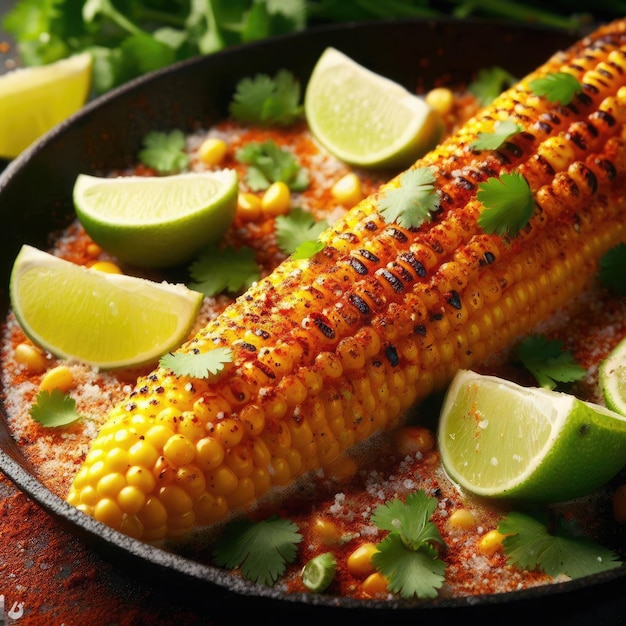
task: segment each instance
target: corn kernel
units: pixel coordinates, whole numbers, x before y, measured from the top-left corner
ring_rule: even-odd
[[[112,262],[108,261],[97,261],[90,266],[90,269],[96,270],[101,272],[115,274],[123,274],[123,273],[119,266]]]
[[[148,468],[150,468],[154,466],[159,456],[156,448],[145,439],[137,442],[130,447],[129,452],[129,461],[131,465],[136,465]]]
[[[101,497],[109,497],[114,498],[126,484],[126,478],[121,474],[116,472],[106,474],[97,482],[97,491]]]
[[[613,507],[614,517],[615,521],[621,524],[626,522],[626,485],[621,485],[615,490],[612,501]]]
[[[364,196],[360,179],[355,173],[350,172],[338,180],[331,188],[331,193],[335,200],[347,208],[350,208],[357,204]]]
[[[373,572],[362,582],[361,586],[364,593],[371,597],[378,596],[387,592],[387,580],[380,572]]]
[[[356,576],[364,578],[376,571],[372,562],[372,557],[377,551],[377,545],[372,542],[365,542],[357,548],[348,556],[347,563],[347,567],[350,572]]]
[[[316,517],[311,524],[311,531],[314,537],[321,543],[328,546],[340,543],[342,536],[342,532],[338,525],[334,522],[321,517]]]
[[[291,205],[291,193],[289,187],[283,181],[278,181],[271,184],[269,188],[264,192],[261,202],[261,206],[262,210],[265,215],[274,217],[288,213]]]
[[[217,165],[223,161],[227,151],[227,144],[221,139],[213,137],[206,138],[198,149],[198,157],[204,164],[212,166]]]
[[[480,552],[488,556],[491,556],[497,552],[502,550],[503,545],[502,543],[505,535],[494,529],[487,532],[478,542],[478,548]]]
[[[39,348],[28,343],[20,343],[15,347],[14,356],[16,362],[25,367],[29,372],[37,374],[44,372],[47,366],[47,361],[44,353]]]
[[[196,465],[188,465],[177,470],[176,477],[176,484],[181,487],[194,498],[199,498],[206,488],[206,481],[203,473]]]
[[[40,383],[38,390],[52,392],[55,388],[65,393],[74,386],[74,379],[71,371],[67,366],[59,365],[46,373]]]
[[[144,529],[143,525],[136,515],[128,515],[123,518],[122,523],[120,527],[121,532],[125,534],[130,537],[138,539],[142,538],[144,534]]]
[[[180,467],[189,463],[194,459],[195,453],[195,446],[188,438],[183,435],[178,434],[172,436],[167,439],[163,447],[163,453],[166,459],[175,467]]]
[[[466,531],[473,529],[476,525],[477,521],[475,515],[471,510],[465,508],[461,508],[456,510],[448,517],[448,524],[450,528]]]
[[[159,489],[159,499],[169,515],[182,515],[190,511],[193,505],[193,501],[188,493],[178,485],[168,485]]]
[[[102,248],[97,244],[93,242],[90,242],[86,247],[85,251],[87,255],[93,258],[95,258],[99,256],[102,252]]]
[[[219,421],[218,422],[215,427],[215,438],[220,442],[223,447],[227,449],[235,447],[242,441],[245,431],[245,430],[239,419],[226,418]]]
[[[254,221],[260,218],[262,214],[262,203],[261,198],[254,194],[250,193],[240,193],[238,196],[237,203],[236,214],[242,221],[249,222]]]
[[[445,115],[451,112],[454,101],[454,95],[450,89],[442,87],[431,89],[426,95],[425,100],[427,104],[441,115]]]
[[[127,485],[121,489],[117,495],[117,502],[121,510],[125,513],[134,515],[138,513],[144,505],[146,500],[145,494],[137,487]]]
[[[220,466],[220,467],[213,469],[206,473],[206,477],[207,489],[215,496],[227,496],[233,492],[237,487],[239,480],[234,472],[229,468],[225,466]]]
[[[95,519],[108,525],[115,529],[119,529],[121,525],[123,515],[121,510],[116,501],[110,498],[103,498],[94,507],[93,515]]]
[[[146,529],[157,529],[166,525],[168,514],[164,506],[158,498],[153,496],[148,499],[143,507],[138,513],[138,517]]]
[[[129,486],[133,486],[136,487],[146,494],[152,492],[155,486],[155,479],[151,471],[148,470],[143,467],[137,465],[130,467],[126,473],[126,480]]]

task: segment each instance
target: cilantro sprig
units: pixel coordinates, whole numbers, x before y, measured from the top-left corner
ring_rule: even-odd
[[[541,387],[555,389],[559,383],[570,383],[581,379],[586,375],[586,370],[576,362],[572,353],[564,348],[563,343],[556,339],[550,340],[543,335],[533,334],[523,339],[515,350],[515,356],[533,375]]]
[[[527,225],[534,212],[535,204],[532,192],[526,180],[520,173],[503,173],[499,178],[493,177],[479,184],[477,198],[485,208],[481,213],[478,219],[479,224],[485,233],[514,236]]]
[[[581,92],[583,88],[580,82],[572,75],[566,72],[553,72],[543,77],[535,79],[529,83],[530,88],[536,95],[543,96],[548,100],[563,105],[567,105],[573,100],[574,96]]]
[[[437,209],[440,196],[435,188],[435,171],[433,167],[421,167],[407,170],[400,175],[399,186],[387,189],[379,199],[378,206],[380,212],[386,222],[391,223],[395,222],[406,228],[417,228],[423,223],[431,220],[431,213]]]
[[[143,164],[153,169],[160,174],[173,174],[186,170],[189,165],[189,156],[185,151],[186,141],[184,132],[177,129],[170,132],[152,131],[147,134],[143,140],[143,146],[138,155],[139,161]]]
[[[405,503],[397,498],[376,508],[370,518],[379,529],[388,531],[387,535],[378,546],[378,551],[373,554],[372,562],[378,571],[386,577],[389,589],[405,598],[434,598],[444,581],[445,564],[439,557],[437,546],[442,546],[444,542],[435,524],[429,521],[437,507],[437,499],[428,497],[422,490],[407,495]]]
[[[254,191],[265,190],[274,182],[283,181],[292,191],[302,191],[307,188],[309,181],[308,171],[300,165],[297,159],[292,152],[279,146],[272,139],[262,142],[251,142],[236,151],[235,157],[241,163],[249,165],[245,177],[246,184]]]
[[[297,555],[297,545],[303,540],[296,524],[289,520],[281,519],[274,515],[268,519],[257,522],[253,522],[244,518],[229,523],[225,529],[224,533],[214,550],[213,555],[217,565],[231,569],[241,568],[241,573],[247,580],[272,586],[285,571],[287,563],[293,562]]]
[[[30,408],[30,414],[33,420],[45,427],[60,427],[68,425],[78,420],[81,416],[76,409],[76,401],[70,396],[57,389],[51,391],[43,390],[37,394],[35,403]]]
[[[233,354],[229,348],[218,347],[203,353],[197,352],[184,353],[180,352],[172,353],[167,353],[160,358],[159,364],[162,368],[171,370],[175,375],[184,376],[199,379],[204,379],[209,378],[218,374],[223,370],[226,364],[232,362]]]
[[[470,147],[479,150],[495,150],[500,147],[513,136],[522,132],[523,128],[511,120],[498,120],[494,125],[493,131],[489,132],[479,132],[477,139],[470,143]]]
[[[229,108],[230,114],[237,120],[244,123],[265,125],[288,125],[301,118],[304,110],[300,101],[301,95],[300,83],[291,72],[284,70],[279,70],[273,79],[266,74],[258,74],[251,78],[244,78],[237,84],[235,93]]]
[[[564,575],[574,578],[578,578],[620,567],[622,564],[615,553],[597,544],[586,537],[575,534],[559,517],[554,522],[554,531],[549,533],[547,520],[518,512],[510,512],[498,525],[498,531],[505,535],[503,546],[509,564],[529,571],[540,570],[553,577]]]
[[[300,208],[295,208],[286,215],[276,217],[276,234],[278,246],[282,252],[288,255],[298,253],[297,258],[307,258],[303,255],[310,256],[323,247],[323,243],[315,241],[319,234],[328,227],[328,222],[324,220],[316,221],[311,213]]]

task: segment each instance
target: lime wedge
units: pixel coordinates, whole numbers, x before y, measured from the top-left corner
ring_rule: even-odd
[[[352,165],[366,167],[406,167],[437,144],[443,133],[443,125],[440,115],[421,98],[411,93],[399,84],[364,67],[331,46],[326,49],[315,65],[305,93],[305,110],[307,121],[314,136],[331,154]]]
[[[10,159],[17,156],[33,142],[50,129],[80,109],[88,99],[91,83],[92,57],[88,52],[42,66],[16,69],[0,77],[0,157]]]
[[[162,177],[143,177],[137,176],[104,178],[82,174],[77,177],[73,192],[73,199],[77,215],[88,235],[105,250],[124,263],[145,268],[158,268],[175,266],[191,260],[201,248],[219,240],[229,228],[235,215],[238,189],[238,177],[235,170],[225,169],[217,171],[194,172]]]
[[[35,343],[60,358],[74,358],[103,369],[133,366],[155,361],[162,355],[178,347],[187,337],[202,304],[203,295],[180,285],[154,282],[140,278],[89,269],[69,262],[25,244],[15,259],[10,280],[10,295],[13,312],[26,335]]]
[[[333,579],[335,574],[337,565],[334,555],[330,552],[326,552],[318,555],[309,560],[304,566],[301,573],[303,583],[309,590],[318,593],[323,591],[329,586]]]
[[[521,499],[540,502],[557,502],[586,495],[610,480],[626,464],[626,418],[602,406],[581,401],[574,396],[542,388],[526,388],[502,379],[461,370],[454,378],[446,394],[440,417],[438,437],[442,463],[449,476],[462,487],[475,494],[486,497]]]
[[[622,415],[626,415],[626,338],[617,343],[617,345],[600,364],[599,369],[599,386],[603,395],[606,406]]]

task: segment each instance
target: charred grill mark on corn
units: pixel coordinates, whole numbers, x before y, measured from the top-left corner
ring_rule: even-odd
[[[235,357],[214,380],[189,380],[160,368],[140,381],[125,403],[116,408],[102,428],[72,486],[67,500],[92,516],[132,536],[151,541],[180,536],[195,526],[218,522],[306,472],[332,464],[343,451],[377,431],[397,426],[408,408],[445,384],[459,367],[470,368],[529,330],[583,288],[596,270],[600,255],[626,237],[623,195],[626,166],[623,131],[626,118],[626,21],[602,29],[565,53],[561,53],[497,99],[464,127],[413,167],[434,167],[440,206],[420,229],[386,223],[377,210],[378,197],[400,183],[398,176],[320,236],[326,247],[309,261],[287,260],[204,328],[180,350],[201,352],[228,345]],[[477,224],[483,208],[475,196],[480,181],[515,170],[525,176],[536,198],[536,211],[528,225],[515,237],[488,236]],[[529,81],[553,71],[572,72],[585,88],[569,106],[554,104],[531,93]],[[479,133],[492,130],[496,120],[510,118],[524,129],[498,151],[477,151],[469,147]]]

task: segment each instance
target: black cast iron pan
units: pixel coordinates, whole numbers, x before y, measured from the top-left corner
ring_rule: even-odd
[[[498,65],[520,77],[579,38],[580,34],[523,25],[445,19],[434,21],[396,21],[328,26],[224,51],[207,57],[184,62],[131,83],[90,103],[80,113],[61,125],[7,166],[0,179],[0,298],[2,318],[8,308],[8,277],[15,255],[23,242],[46,248],[50,233],[67,224],[73,217],[71,191],[77,173],[95,173],[132,164],[145,134],[151,130],[192,129],[212,124],[224,115],[238,79],[261,72],[272,74],[285,67],[300,77],[304,86],[312,68],[325,46],[335,46],[366,66],[401,83],[412,90],[430,87],[441,78],[453,85],[469,81],[480,68]],[[571,582],[501,595],[413,603],[403,602],[357,601],[311,594],[286,596],[274,590],[225,576],[222,571],[125,537],[75,510],[51,493],[34,477],[18,446],[11,440],[4,418],[0,416],[0,469],[29,496],[66,527],[111,560],[140,577],[147,577],[154,584],[180,585],[180,594],[198,588],[212,615],[247,615],[251,610],[278,624],[284,619],[318,623],[320,619],[343,620],[443,623],[455,618],[541,621],[548,616],[550,624],[617,624],[626,611],[623,587],[626,582],[624,569]],[[196,602],[189,593],[190,606]]]

